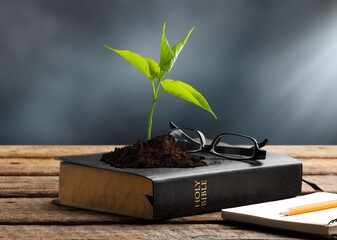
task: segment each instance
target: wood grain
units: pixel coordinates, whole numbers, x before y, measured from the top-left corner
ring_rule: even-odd
[[[300,157],[298,160],[302,161],[303,167],[303,175],[337,175],[337,158],[327,158],[329,159],[321,158],[300,159]]]
[[[52,176],[48,177],[44,176],[37,177],[33,176],[29,177],[25,176],[20,177],[16,176],[0,176],[0,198],[19,197],[52,197],[56,198],[58,195],[58,176]],[[337,175],[309,175],[304,177],[305,179],[313,182],[320,186],[323,190],[331,192],[337,192]],[[307,184],[303,183],[303,192],[307,193],[314,191]],[[1,204],[0,207],[1,210]]]
[[[103,223],[129,222],[133,221],[125,217],[121,217],[114,215],[82,210],[55,205],[51,203],[53,198],[0,198],[0,208],[2,212],[0,215],[0,224],[41,224],[48,225],[59,224],[68,225],[96,223],[98,224]]]
[[[47,176],[49,177],[42,176],[36,177],[32,177],[20,176],[22,177],[14,176],[0,176],[0,198],[19,197],[58,197],[58,177],[53,177]],[[0,207],[1,210],[1,204]]]
[[[51,204],[51,200],[58,196],[58,183],[59,161],[52,159],[59,156],[83,154],[112,151],[117,145],[93,146],[77,145],[79,146],[0,146],[0,239],[133,239],[307,239],[307,237],[277,230],[235,223],[225,222],[221,219],[220,211],[212,213],[174,218],[156,222],[139,220],[132,218],[60,206]],[[266,149],[271,152],[289,155],[302,161],[304,178],[319,185],[323,190],[337,193],[337,146],[267,146]],[[307,185],[303,183],[302,192],[307,193],[314,191]]]
[[[60,161],[56,160],[52,158],[0,158],[0,176],[58,176],[59,172]]]
[[[57,176],[59,172],[59,161],[52,158],[18,158],[15,157],[11,158],[0,158],[0,176]],[[303,175],[337,175],[337,158],[316,158],[298,158],[303,164]]]
[[[88,239],[93,240],[98,240],[123,239],[127,240],[132,239],[144,240],[155,239],[166,240],[189,239],[199,240],[204,239],[214,240],[215,239],[229,240],[236,239],[258,239],[262,240],[267,239],[277,240],[304,239],[309,238],[301,238],[297,235],[289,236],[280,231],[267,229],[255,228],[245,225],[204,224],[182,225],[164,225],[160,224],[150,225],[141,224],[139,225],[135,224],[129,225],[125,224],[111,225],[96,225],[63,226],[58,226],[22,225],[19,232],[17,226],[10,225],[0,226],[0,231],[2,239],[10,240],[15,239],[19,240],[36,239],[55,239],[78,240]]]
[[[337,175],[331,176],[313,175],[311,176],[303,176],[304,179],[312,182],[317,184],[321,189],[327,192],[330,192],[337,193]],[[304,183],[302,184],[303,188],[302,188],[304,192],[310,192],[313,190]]]
[[[92,211],[78,209],[51,204],[52,198],[9,198],[7,199],[0,199],[0,205],[3,212],[0,216],[0,225],[9,225],[13,224],[18,225],[84,225],[93,224],[91,225],[105,224],[119,224],[123,223],[128,224],[189,224],[219,224],[223,223],[220,210],[212,213],[180,217],[158,221],[151,221],[138,219]]]
[[[1,237],[5,239],[109,239],[117,237],[124,239],[151,239],[154,237],[161,239],[272,239],[307,239],[306,237],[300,238],[300,236],[276,230],[241,224],[226,222],[221,219],[220,212],[177,218],[161,221],[152,222],[108,214],[65,207],[50,204],[51,198],[28,199],[22,198],[14,198],[12,199],[0,199],[0,205],[3,212],[0,216],[0,229]]]
[[[300,159],[307,158],[337,158],[337,145],[305,145],[299,146],[283,145],[279,146],[273,145],[275,146],[267,146],[263,148],[266,150],[275,153],[285,154],[296,158],[302,158]]]
[[[38,145],[33,146],[27,145],[15,146],[9,145],[4,146],[0,146],[0,158],[23,158],[21,157],[28,158],[51,158],[59,156],[73,155],[82,154],[95,153],[112,151],[118,145],[89,145],[91,146],[85,145],[74,145],[76,146],[68,145],[54,145],[56,146]]]
[[[3,224],[60,224],[65,225],[88,224],[88,223],[95,224],[133,223],[148,223],[146,224],[154,223],[158,224],[167,223],[173,224],[174,223],[210,223],[221,222],[220,211],[212,213],[197,215],[181,217],[160,221],[147,221],[138,219],[91,211],[78,209],[52,204],[51,202],[54,198],[0,198],[0,208],[4,211],[0,216],[0,225]]]

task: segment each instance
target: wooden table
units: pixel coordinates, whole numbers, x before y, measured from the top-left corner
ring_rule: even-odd
[[[220,217],[220,212],[171,219],[159,222],[147,223],[135,219],[107,214],[58,206],[51,204],[51,200],[58,197],[58,180],[59,162],[53,159],[56,156],[111,151],[115,146],[0,146],[0,239],[299,239],[307,239],[301,235],[241,224],[224,222]],[[301,160],[304,166],[304,178],[317,184],[326,191],[337,193],[337,146],[270,146],[265,148],[271,152],[287,154]],[[304,184],[302,192],[309,192],[314,191]]]

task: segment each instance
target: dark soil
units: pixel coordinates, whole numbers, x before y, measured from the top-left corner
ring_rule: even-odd
[[[207,164],[201,158],[195,157],[190,155],[177,144],[172,136],[168,135],[161,136],[155,137],[150,140],[146,142],[138,140],[136,144],[128,146],[121,148],[117,148],[112,152],[107,153],[103,155],[101,161],[109,164],[114,167],[123,168],[188,168],[201,166],[205,166]]]

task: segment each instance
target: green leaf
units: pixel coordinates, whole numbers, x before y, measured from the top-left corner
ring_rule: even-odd
[[[164,23],[162,31],[161,45],[160,54],[160,66],[163,71],[168,72],[171,70],[180,53],[187,41],[190,35],[193,31],[194,27],[190,29],[186,36],[179,42],[176,44],[171,48],[165,34],[166,28],[166,23]]]
[[[160,67],[158,63],[154,60],[150,58],[144,57],[144,58],[147,62],[149,67],[150,73],[152,77],[152,79],[158,78],[160,74]]]
[[[209,105],[207,101],[200,92],[199,92],[190,85],[181,81],[177,80],[166,79],[166,80],[161,81],[161,86],[163,87],[164,91],[175,96],[192,103],[208,111],[209,112],[217,119],[216,115],[214,113]]]
[[[182,41],[179,42],[172,47],[172,51],[173,55],[172,65],[171,67],[173,66],[176,60],[180,53],[187,41],[191,33],[193,32],[194,28],[195,27],[191,28],[187,34]]]
[[[173,53],[165,34],[166,28],[166,23],[164,23],[162,30],[161,44],[160,51],[160,67],[162,71],[168,72],[170,71],[172,67]]]
[[[148,78],[151,80],[153,80],[151,74],[149,65],[147,60],[145,59],[140,55],[136,53],[132,52],[128,50],[120,50],[109,47],[111,46],[103,45],[105,47],[111,51],[115,52],[127,61],[134,66],[139,70]]]

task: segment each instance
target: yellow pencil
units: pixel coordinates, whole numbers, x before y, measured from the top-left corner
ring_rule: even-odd
[[[288,216],[305,213],[322,210],[326,209],[333,208],[337,207],[337,200],[332,200],[330,201],[322,202],[311,204],[301,206],[293,207],[289,208],[282,212],[280,213],[283,215]]]

